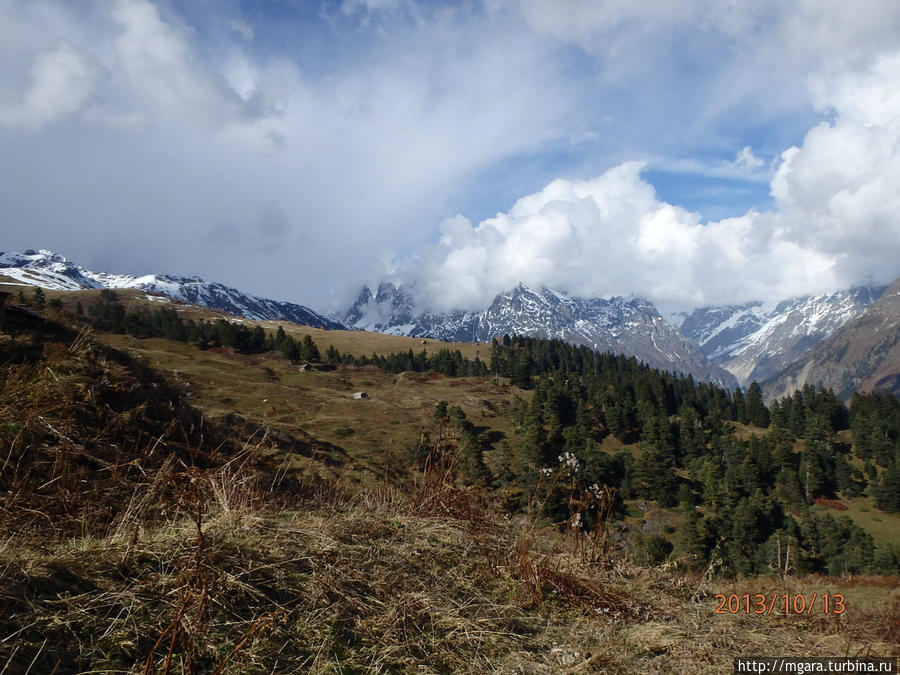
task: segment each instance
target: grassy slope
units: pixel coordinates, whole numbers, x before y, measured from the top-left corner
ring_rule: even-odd
[[[874,504],[874,499],[870,497],[856,499],[842,498],[841,502],[849,508],[845,511],[838,511],[830,509],[826,512],[836,517],[848,517],[855,523],[866,530],[876,542],[883,542],[896,544],[900,543],[900,514],[893,514],[878,510]]]
[[[359,467],[367,467],[380,475],[386,449],[402,457],[423,431],[430,428],[436,402],[442,400],[460,406],[475,426],[506,436],[513,432],[508,415],[503,414],[509,407],[513,396],[528,397],[528,393],[479,378],[447,378],[413,373],[389,374],[372,367],[343,366],[328,372],[303,372],[283,360],[270,355],[252,356],[200,351],[189,345],[158,339],[139,340],[125,336],[101,335],[100,339],[140,357],[153,366],[171,373],[188,391],[194,404],[213,420],[235,412],[256,424],[264,424],[289,434],[308,433],[316,438],[342,447]],[[369,400],[354,400],[351,394],[361,390],[367,391]]]
[[[613,550],[605,567],[589,566],[571,552],[572,542],[551,528],[532,536],[528,521],[504,516],[475,492],[445,488],[432,500],[419,487],[400,488],[383,478],[384,445],[401,451],[430,421],[437,399],[462,406],[474,424],[503,433],[512,432],[504,407],[517,391],[476,379],[435,379],[352,368],[304,374],[277,360],[202,351],[173,342],[98,335],[159,369],[208,420],[210,439],[217,422],[242,428],[243,438],[266,426],[271,434],[256,433],[242,447],[254,462],[215,463],[178,484],[157,511],[140,510],[170,478],[162,466],[148,464],[129,485],[123,505],[107,524],[95,524],[63,536],[4,525],[0,541],[0,667],[23,673],[34,659],[34,672],[142,672],[149,654],[161,673],[172,644],[171,672],[210,672],[234,653],[224,672],[600,672],[731,672],[731,659],[738,654],[793,655],[897,654],[900,648],[900,590],[897,579],[756,578],[739,581],[707,580],[674,564],[652,570],[635,567],[626,548]],[[847,596],[844,616],[716,615],[715,593],[837,593]],[[34,367],[34,397],[27,380],[4,392],[4,405],[17,405],[39,427],[37,401],[59,401],[71,380],[64,363],[85,357],[62,348]],[[59,431],[88,400],[76,376],[68,403],[50,420]],[[112,387],[132,386],[129,371],[101,359],[93,378]],[[115,462],[143,461],[150,453],[133,438]],[[300,483],[286,496],[273,487],[288,472]],[[84,481],[107,474],[102,466],[85,468]],[[373,399],[355,402],[348,396],[361,387]],[[127,444],[99,433],[97,446]],[[648,512],[641,518],[665,520],[672,514]],[[284,452],[286,439],[297,441],[297,452]],[[349,436],[334,433],[342,425],[355,429]],[[54,451],[53,439],[45,436],[44,452]],[[232,412],[248,421],[235,424]],[[81,377],[78,362],[70,370]]]

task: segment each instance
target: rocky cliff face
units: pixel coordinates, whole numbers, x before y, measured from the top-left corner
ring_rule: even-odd
[[[794,362],[845,324],[859,316],[884,293],[884,287],[874,288],[863,287],[831,294],[791,299],[767,306],[760,302],[738,305],[701,308],[688,315],[681,324],[680,329],[685,336],[695,341],[709,360],[734,374],[742,385],[767,380]]]
[[[841,327],[802,357],[764,385],[763,390],[767,399],[784,396],[807,384],[830,388],[846,399],[856,390],[889,389],[900,395],[900,278],[886,289],[878,301],[872,304],[859,316]]]

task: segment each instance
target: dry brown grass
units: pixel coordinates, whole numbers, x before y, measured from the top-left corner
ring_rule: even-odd
[[[525,516],[506,513],[485,489],[458,485],[452,436],[413,481],[398,480],[375,461],[367,485],[356,483],[349,463],[363,460],[366,444],[346,453],[299,428],[278,406],[304,405],[323,430],[334,420],[361,427],[350,438],[374,439],[357,419],[387,431],[425,422],[441,397],[464,406],[473,422],[502,431],[501,406],[511,393],[478,380],[420,382],[365,370],[342,369],[312,382],[279,363],[190,353],[140,340],[131,350],[166,363],[173,381],[84,337],[71,340],[37,349],[21,343],[20,363],[6,363],[0,405],[3,426],[0,478],[4,483],[0,528],[0,673],[168,673],[505,672],[542,673],[729,673],[735,655],[886,655],[900,652],[900,589],[893,579],[759,578],[736,581],[710,580],[675,563],[648,569],[634,565],[628,547],[604,543],[599,553],[572,524],[545,524],[538,504]],[[848,610],[843,616],[719,615],[715,594],[843,592]],[[241,414],[212,422],[189,403],[209,406],[227,380]],[[363,378],[371,381],[375,405],[327,401],[329,387],[342,394]],[[570,511],[590,508],[583,495],[571,494]],[[253,408],[260,393],[270,393],[272,407]]]
[[[568,551],[556,528],[534,530],[532,522],[503,517],[486,503],[453,517],[416,506],[416,496],[385,486],[373,491],[352,491],[333,485],[308,486],[295,508],[275,513],[253,507],[252,473],[233,467],[197,473],[178,509],[164,522],[143,523],[138,539],[116,530],[49,543],[17,536],[0,550],[0,585],[4,607],[0,624],[0,663],[20,673],[35,659],[35,672],[145,672],[197,672],[212,672],[228,660],[223,672],[614,672],[730,672],[732,658],[738,654],[819,655],[889,654],[898,650],[899,589],[885,587],[879,579],[858,580],[852,585],[838,580],[758,578],[739,582],[706,581],[673,565],[651,569],[638,568],[620,551],[607,566],[590,565]],[[847,613],[843,618],[716,615],[714,593],[754,593],[760,590],[807,594],[840,589],[847,597]],[[536,532],[524,554],[514,546],[528,532]],[[522,566],[523,556],[534,562],[530,572]]]
[[[127,351],[146,363],[167,373],[190,393],[190,402],[212,420],[238,415],[247,422],[280,431],[287,436],[325,443],[328,455],[339,465],[315,467],[316,471],[333,478],[349,472],[362,482],[370,485],[373,476],[379,478],[384,474],[386,452],[402,457],[424,429],[430,428],[435,405],[440,399],[461,407],[474,425],[502,436],[511,436],[514,430],[508,413],[514,395],[527,399],[530,393],[480,378],[433,378],[425,374],[410,373],[390,374],[372,367],[342,366],[331,372],[300,372],[295,366],[271,355],[247,356],[198,350],[190,345],[155,339],[140,340],[123,336],[102,335],[104,342]],[[353,392],[363,390],[369,393],[368,400],[353,400]],[[342,428],[352,430],[348,435],[341,435]],[[297,457],[298,465],[306,462]]]

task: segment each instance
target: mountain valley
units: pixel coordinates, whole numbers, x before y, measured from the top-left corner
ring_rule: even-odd
[[[344,670],[516,671],[567,672],[583,663],[586,672],[717,672],[742,650],[776,649],[785,655],[889,652],[897,642],[900,507],[892,497],[894,450],[858,434],[871,424],[891,431],[900,414],[873,421],[871,411],[890,402],[868,397],[851,413],[826,392],[808,393],[784,418],[749,389],[746,396],[562,341],[528,337],[465,343],[243,319],[206,307],[164,302],[140,289],[46,290],[44,295],[7,284],[15,312],[0,347],[5,386],[0,391],[0,436],[7,459],[0,475],[0,572],[0,628],[13,638],[0,645],[0,660],[12,670],[134,670],[184,659],[186,672],[211,672],[226,663],[239,672],[262,665],[265,672],[333,672],[336,658]],[[775,585],[790,596],[841,595],[847,615],[818,614],[801,622],[780,607],[770,615],[716,613],[717,595],[752,593]],[[521,302],[551,303],[522,291]]]
[[[797,372],[807,353],[864,314],[885,292],[885,287],[863,287],[827,294],[778,301],[703,307],[665,319],[651,302],[638,298],[578,298],[550,288],[532,289],[522,283],[497,297],[482,311],[455,311],[435,313],[420,309],[411,290],[386,281],[374,291],[364,287],[348,308],[328,316],[298,304],[267,299],[194,277],[94,273],[53,252],[29,250],[23,253],[0,253],[0,275],[13,282],[59,290],[115,288],[141,290],[151,297],[171,299],[256,320],[285,320],[326,330],[352,329],[402,336],[479,344],[504,335],[521,335],[561,340],[600,351],[631,356],[652,367],[690,375],[699,381],[713,382],[728,389],[776,380],[781,372]],[[842,391],[851,391],[850,380],[864,386],[889,386],[893,381],[892,366],[884,365],[887,370],[865,377],[842,374]],[[766,396],[787,395],[790,387],[812,380],[806,374],[789,385],[766,385]],[[880,312],[892,315],[896,308],[883,306]]]

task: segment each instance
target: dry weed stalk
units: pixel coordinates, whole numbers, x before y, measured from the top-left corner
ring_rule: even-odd
[[[276,618],[285,614],[284,610],[278,609],[265,614],[254,621],[251,626],[243,637],[233,648],[226,657],[216,669],[213,675],[220,675],[224,669],[237,652],[244,647],[251,638],[262,629],[272,624]]]
[[[488,502],[483,490],[475,487],[461,487],[458,483],[458,454],[457,450],[458,434],[452,432],[451,426],[443,420],[437,437],[433,442],[425,459],[421,473],[417,478],[415,487],[409,494],[409,501],[414,513],[425,515],[437,515],[448,516],[467,522],[483,522],[487,517],[486,513]]]
[[[188,590],[180,605],[175,618],[161,633],[154,644],[149,653],[144,666],[143,675],[151,675],[155,670],[153,666],[154,655],[157,649],[163,641],[170,631],[174,631],[172,642],[173,646],[181,623],[182,617],[190,605],[193,592],[192,590]],[[170,648],[166,661],[166,666],[165,675],[169,673],[173,648]]]
[[[600,488],[596,483],[576,494],[571,492],[569,502],[570,518],[561,525],[566,527],[565,532],[573,535],[573,553],[579,556],[582,563],[593,565],[608,562],[608,540],[609,528],[617,489],[606,486]],[[592,512],[594,517],[594,526],[589,532],[585,531],[582,515]]]
[[[576,475],[579,468],[578,460],[570,453],[563,453],[556,468],[541,469],[537,484],[529,502],[524,521],[511,548],[511,570],[524,582],[535,605],[543,605],[550,591],[566,604],[581,606],[596,613],[619,617],[636,617],[648,611],[641,603],[603,588],[591,569],[601,562],[608,567],[608,527],[614,503],[615,490],[607,487],[601,488],[595,484],[584,490],[577,490]],[[560,488],[568,490],[568,519],[556,523],[564,537],[572,534],[574,538],[572,556],[577,556],[581,563],[589,566],[587,570],[571,565],[566,570],[561,566],[567,558],[557,556],[555,547],[550,551],[537,553],[537,529],[543,517],[544,511],[553,494]],[[593,510],[595,523],[590,534],[585,534],[583,516]]]

